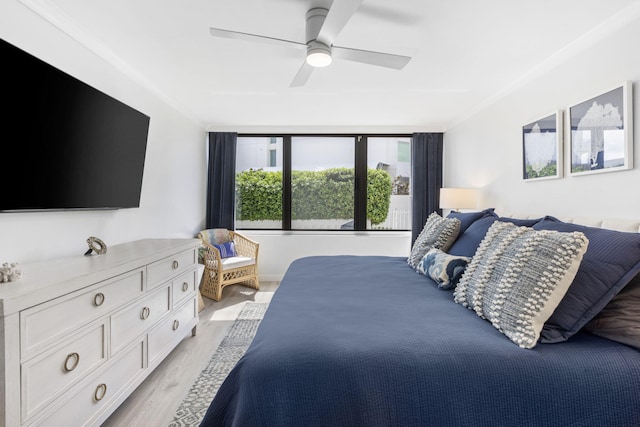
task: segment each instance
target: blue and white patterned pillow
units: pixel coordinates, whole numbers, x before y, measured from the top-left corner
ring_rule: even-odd
[[[532,348],[537,344],[542,328],[562,299],[575,277],[589,243],[583,232],[563,232],[548,230],[534,230],[528,227],[520,227],[508,222],[495,221],[490,227],[454,291],[454,301],[476,312],[478,316],[491,322],[494,327],[522,348]]]
[[[221,258],[227,258],[237,256],[237,254],[235,249],[235,245],[233,241],[229,241],[221,244],[213,244],[213,246],[219,250]]]
[[[447,290],[455,288],[471,258],[467,257],[450,255],[436,248],[432,248],[427,252],[418,265],[417,271],[422,274],[431,278],[437,283],[439,289]]]

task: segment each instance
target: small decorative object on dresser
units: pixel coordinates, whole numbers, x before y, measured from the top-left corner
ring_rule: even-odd
[[[197,275],[197,259],[198,239],[147,239],[112,246],[108,253],[99,257],[77,256],[23,265],[25,277],[18,287],[0,287],[0,427],[47,425],[53,426],[100,425],[190,332],[194,336],[198,320]]]
[[[99,255],[107,254],[107,245],[100,239],[91,235],[87,240],[87,245],[88,243],[89,248],[84,255],[89,255],[93,252]]]
[[[19,280],[22,276],[21,270],[16,269],[17,263],[9,263],[5,262],[0,269],[0,283],[11,282]]]

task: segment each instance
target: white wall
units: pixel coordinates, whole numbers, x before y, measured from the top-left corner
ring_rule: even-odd
[[[550,114],[559,109],[563,109],[567,118],[568,107],[614,88],[626,80],[633,81],[635,98],[640,97],[640,57],[638,51],[640,36],[640,23],[636,17],[633,22],[621,22],[616,30],[609,29],[599,40],[590,40],[587,48],[581,40],[565,53],[572,53],[566,62],[557,61],[556,65],[483,110],[445,132],[445,187],[481,187],[480,208],[494,207],[500,212],[542,214],[548,214],[565,217],[599,217],[632,218],[640,217],[640,145],[636,142],[634,161],[636,168],[632,170],[570,177],[566,173],[564,178],[544,181],[526,182],[522,180],[522,126]],[[637,98],[634,102],[634,118],[636,141],[640,126],[640,108]],[[565,134],[565,160],[569,140]]]
[[[193,237],[204,226],[206,177],[205,132],[202,127],[123,74],[67,35],[63,33],[16,0],[3,0],[0,4],[0,38],[9,42],[139,110],[151,117],[140,208],[111,211],[99,211],[0,213],[0,262],[13,262],[24,263],[70,255],[81,255],[86,249],[86,239],[90,236],[98,236],[108,245],[149,237]]]
[[[258,267],[260,280],[271,281],[277,281],[281,279],[291,262],[304,256],[323,255],[385,255],[407,257],[410,251],[410,232],[406,231],[363,232],[290,231],[258,230],[240,230],[239,232],[260,243]]]

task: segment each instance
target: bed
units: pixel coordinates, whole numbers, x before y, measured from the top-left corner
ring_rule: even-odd
[[[459,222],[455,237],[439,249],[450,256],[463,257],[471,255],[454,291],[408,263],[408,257],[374,256],[315,256],[298,259],[290,265],[249,348],[228,376],[212,401],[201,426],[559,426],[640,426],[640,353],[633,334],[619,333],[620,321],[606,323],[609,318],[636,321],[638,311],[617,316],[615,303],[629,286],[638,287],[640,266],[640,235],[571,224],[552,217],[517,220],[496,215],[492,210],[457,215]],[[494,324],[460,301],[459,288],[471,289],[471,271],[480,270],[481,248],[500,221],[510,223],[505,232],[555,230],[563,235],[580,232],[589,242],[555,310],[532,345],[520,345]],[[588,290],[581,289],[579,280],[587,280]],[[568,313],[560,313],[563,304],[571,308]]]

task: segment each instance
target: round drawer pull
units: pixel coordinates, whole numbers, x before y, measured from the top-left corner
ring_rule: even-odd
[[[173,329],[174,331],[178,329],[179,327],[179,320],[175,319],[177,320],[174,320],[173,325]]]
[[[105,300],[105,296],[103,293],[99,292],[96,294],[95,295],[93,301],[94,306],[98,307],[102,305],[103,304]]]
[[[141,318],[142,320],[146,320],[149,317],[150,313],[150,308],[145,306],[142,310],[141,314]]]
[[[68,354],[65,360],[63,368],[64,367],[64,372],[70,372],[74,370],[78,365],[80,358],[79,354],[75,352]],[[71,364],[69,363],[72,362]]]
[[[179,266],[179,262],[176,260],[174,260],[172,264],[172,268],[175,270],[176,268],[177,270]]]
[[[100,383],[96,388],[94,395],[94,400],[97,402],[103,399],[106,395],[107,389],[107,385],[103,383]]]
[[[182,291],[184,292],[188,291],[189,287],[189,286],[188,282],[183,282],[182,287]]]

